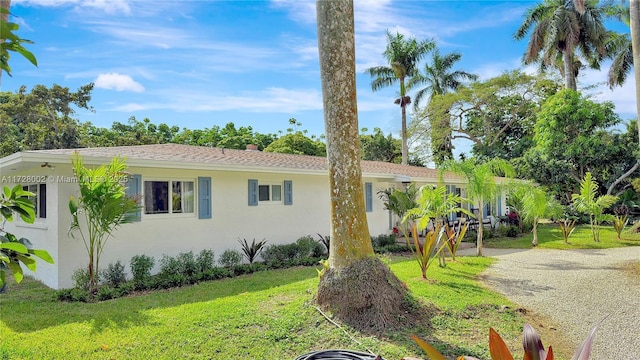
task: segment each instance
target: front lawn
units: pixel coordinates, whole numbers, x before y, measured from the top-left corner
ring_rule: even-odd
[[[602,226],[600,234],[600,242],[594,242],[590,228],[588,224],[577,226],[569,239],[569,244],[565,244],[562,234],[558,225],[554,224],[542,224],[538,226],[538,235],[539,247],[543,248],[558,249],[595,249],[619,247],[630,246],[640,246],[640,233],[632,234],[628,232],[629,226],[626,227],[622,234],[622,240],[617,240],[617,235],[612,226]],[[486,239],[484,243],[487,247],[498,248],[532,248],[533,233],[529,232],[516,238],[503,237]]]
[[[408,330],[376,337],[345,329],[349,336],[326,320],[314,307],[312,299],[318,284],[317,272],[313,267],[266,271],[231,279],[206,282],[192,286],[143,294],[97,303],[67,303],[54,300],[54,292],[35,281],[27,279],[21,285],[10,284],[7,294],[0,295],[0,359],[291,359],[308,351],[331,348],[346,348],[379,353],[386,359],[399,359],[405,356],[425,357],[423,353],[408,337],[412,332],[427,339],[448,355],[471,355],[488,359],[488,328],[492,325],[517,352],[521,353],[521,329],[527,319],[504,298],[477,284],[476,276],[492,263],[493,259],[468,257],[445,268],[434,267],[429,270],[430,281],[421,280],[418,266],[413,259],[397,257],[390,261],[392,270],[406,283],[416,297],[437,306],[429,324],[409,324]]]

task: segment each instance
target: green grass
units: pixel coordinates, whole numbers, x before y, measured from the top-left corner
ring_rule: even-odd
[[[594,242],[589,224],[577,226],[569,239],[569,244],[565,244],[562,234],[558,225],[552,224],[543,224],[538,226],[538,235],[539,247],[543,248],[558,249],[597,249],[630,246],[640,246],[640,233],[631,234],[625,231],[629,229],[628,226],[622,234],[622,240],[617,240],[617,235],[612,226],[602,226],[600,234],[600,242]],[[502,238],[486,239],[484,243],[487,247],[498,248],[532,248],[533,235],[530,232],[517,238]]]
[[[7,293],[0,296],[0,359],[268,359],[291,359],[308,351],[331,348],[347,348],[378,353],[387,359],[399,359],[405,356],[424,357],[423,352],[408,338],[413,332],[432,342],[442,351],[450,355],[471,355],[488,359],[488,329],[491,325],[516,349],[520,348],[520,333],[525,320],[505,298],[486,289],[477,283],[476,276],[492,263],[493,259],[468,257],[445,268],[434,267],[429,270],[430,281],[421,280],[418,265],[410,258],[392,258],[390,267],[420,301],[433,302],[439,309],[428,324],[410,324],[407,330],[376,337],[346,329],[350,336],[330,323],[315,309],[312,301],[318,282],[315,268],[297,268],[271,271],[165,291],[160,291],[97,303],[64,303],[54,300],[54,292],[35,281],[27,279],[21,284],[11,284]]]

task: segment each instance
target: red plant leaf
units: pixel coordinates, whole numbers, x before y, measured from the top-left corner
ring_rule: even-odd
[[[585,339],[574,355],[571,360],[588,360],[590,355],[594,337],[598,326],[603,321],[608,317],[608,315],[598,322],[592,329],[589,335]]]
[[[489,347],[491,358],[494,360],[514,360],[512,355],[509,350],[507,346],[499,334],[492,328],[490,328],[489,333]]]
[[[523,346],[525,353],[525,360],[544,360],[546,356],[546,353],[540,337],[534,328],[530,324],[525,324],[523,330]]]
[[[554,360],[554,356],[552,348],[552,346],[549,346],[546,356],[546,359],[544,360]]]

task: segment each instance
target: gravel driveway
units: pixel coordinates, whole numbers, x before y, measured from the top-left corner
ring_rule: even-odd
[[[594,325],[608,315],[598,328],[591,356],[591,360],[640,360],[640,278],[620,270],[622,264],[631,261],[640,261],[640,247],[627,247],[622,248],[595,250],[553,250],[541,249],[521,250],[499,249],[484,249],[484,255],[494,257],[499,260],[483,274],[484,281],[491,288],[501,293],[518,305],[530,311],[548,316],[555,322],[558,331],[566,336],[569,343],[579,345]],[[465,249],[460,254],[475,254],[475,249]]]

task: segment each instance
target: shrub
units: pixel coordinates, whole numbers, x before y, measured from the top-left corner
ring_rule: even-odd
[[[176,260],[179,264],[179,272],[186,278],[188,282],[194,282],[198,271],[198,265],[194,256],[193,252],[189,251],[191,252],[181,253],[177,255]]]
[[[508,237],[514,238],[518,236],[518,230],[517,226],[512,225],[507,228],[506,229],[505,235]]]
[[[234,250],[228,249],[224,251],[220,257],[219,262],[222,266],[226,268],[230,268],[232,267],[240,264],[242,260],[242,255],[238,250]]]
[[[160,261],[160,273],[159,271],[156,287],[161,288],[167,288],[181,286],[187,282],[187,278],[183,272],[183,268],[182,263],[179,259],[164,254]]]
[[[242,251],[251,265],[262,250],[267,241],[264,239],[256,243],[255,237],[250,245],[246,239],[238,239],[238,241],[242,247]]]
[[[56,291],[56,296],[59,301],[78,302],[89,302],[90,298],[90,294],[88,290],[88,284],[86,289],[75,288],[67,289],[63,289]]]
[[[373,247],[383,247],[391,245],[395,245],[397,243],[395,234],[380,234],[380,235],[372,237],[371,238]]]
[[[89,290],[90,282],[90,278],[88,270],[85,268],[79,268],[74,271],[71,277],[74,283],[74,287],[78,289],[87,291]]]
[[[112,287],[117,288],[122,284],[126,282],[126,275],[124,269],[124,265],[120,261],[116,261],[116,263],[112,263],[108,265],[107,269],[102,272],[102,277],[106,284]]]
[[[291,260],[303,258],[308,257],[319,258],[324,254],[324,250],[322,245],[315,240],[313,238],[310,234],[302,237],[297,240],[295,244],[297,245],[298,249],[296,256]]]
[[[144,285],[149,279],[151,275],[151,271],[155,265],[155,261],[153,257],[148,256],[144,255],[137,255],[132,257],[130,263],[130,267],[133,279],[134,284],[139,287]]]
[[[96,297],[98,301],[102,301],[111,299],[119,297],[119,291],[116,289],[112,287],[108,286],[101,286],[98,290],[96,296]]]
[[[274,264],[283,264],[298,257],[299,251],[299,246],[295,242],[294,244],[274,245],[267,246],[263,251],[262,256],[266,263],[273,265]]]
[[[209,271],[215,267],[214,252],[211,250],[203,249],[198,255],[196,259],[197,266],[200,273],[205,273]]]

